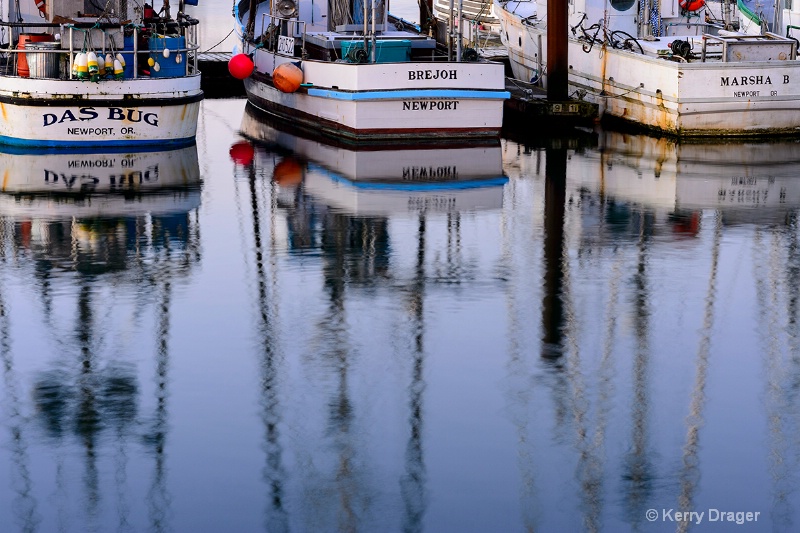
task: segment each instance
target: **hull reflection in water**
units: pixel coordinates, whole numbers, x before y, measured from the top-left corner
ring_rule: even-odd
[[[800,143],[794,141],[780,142],[737,142],[721,143],[699,142],[678,143],[665,139],[606,132],[601,138],[601,149],[575,158],[572,164],[576,170],[571,176],[580,178],[582,186],[611,197],[680,212],[717,208],[725,221],[744,220],[758,221],[766,219],[778,220],[800,206],[800,177],[797,172],[800,161]]]
[[[502,206],[503,186],[508,180],[502,169],[502,155],[499,142],[474,143],[466,147],[458,144],[361,146],[344,144],[335,145],[305,136],[278,121],[266,122],[247,106],[240,132],[247,138],[259,143],[290,151],[294,157],[305,162],[301,170],[296,163],[275,168],[274,176],[278,183],[296,183],[301,173],[304,192],[323,204],[352,214],[370,216],[387,216],[392,214],[443,213],[489,209],[498,209]]]
[[[3,173],[0,189],[0,215],[24,215],[45,217],[66,216],[134,216],[153,213],[188,212],[200,205],[200,176],[196,145],[191,146],[170,151],[103,153],[79,153],[56,151],[49,153],[0,152],[0,167]]]

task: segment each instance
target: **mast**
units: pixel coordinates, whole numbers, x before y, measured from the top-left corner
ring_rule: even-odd
[[[733,0],[723,0],[722,5],[722,14],[723,18],[724,26],[726,30],[731,30],[733,26],[732,15],[732,4]]]

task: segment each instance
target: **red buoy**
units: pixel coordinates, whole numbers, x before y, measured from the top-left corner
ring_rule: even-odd
[[[231,160],[236,164],[244,166],[248,166],[253,162],[254,156],[254,149],[252,143],[245,141],[239,141],[231,146],[229,153]]]
[[[231,75],[237,79],[242,80],[248,77],[252,74],[254,67],[253,62],[247,54],[236,54],[229,61],[228,68]]]
[[[284,63],[276,67],[272,73],[273,83],[276,88],[285,93],[291,93],[296,91],[300,86],[303,80],[303,71],[298,67],[291,63]]]

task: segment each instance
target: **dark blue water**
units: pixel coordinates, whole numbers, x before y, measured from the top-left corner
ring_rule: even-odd
[[[694,531],[796,531],[800,522],[800,348],[798,319],[800,296],[800,143],[685,143],[601,131],[548,140],[522,136],[483,146],[360,150],[321,142],[250,114],[243,100],[203,101],[196,147],[141,154],[0,154],[0,370],[0,531],[188,531],[683,531],[677,512],[690,512]]]

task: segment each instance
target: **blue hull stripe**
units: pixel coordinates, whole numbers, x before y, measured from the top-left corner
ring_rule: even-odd
[[[124,139],[104,141],[93,140],[83,141],[68,141],[25,139],[4,136],[0,136],[0,144],[9,147],[24,147],[56,149],[67,149],[84,148],[93,152],[108,147],[132,148],[151,147],[156,151],[177,147],[189,146],[195,142],[195,137],[170,140],[157,139],[147,140],[128,140]],[[0,146],[0,152],[6,152],[10,151]]]
[[[375,182],[357,181],[348,179],[330,172],[327,172],[328,176],[334,181],[341,184],[364,190],[375,190],[416,192],[471,189],[495,187],[504,185],[510,180],[506,177],[488,178],[462,181],[440,182],[406,182],[408,183],[397,182],[393,183],[389,182]]]
[[[446,89],[427,89],[386,91],[345,92],[332,90],[309,88],[307,95],[332,99],[353,101],[364,100],[392,100],[416,98],[449,98],[472,99],[509,99],[511,94],[507,91],[489,91]]]

